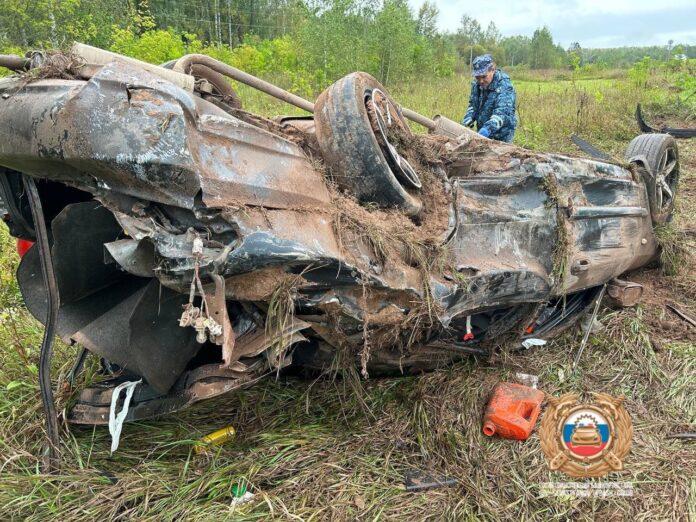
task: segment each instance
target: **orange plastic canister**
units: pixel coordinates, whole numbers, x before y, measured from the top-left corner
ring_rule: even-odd
[[[520,384],[503,382],[495,386],[484,416],[483,423],[483,433],[489,437],[497,433],[500,437],[521,440],[526,440],[530,435],[539,416],[544,396],[542,391]]]

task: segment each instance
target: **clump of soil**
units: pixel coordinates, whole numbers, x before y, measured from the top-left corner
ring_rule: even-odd
[[[247,273],[230,277],[226,279],[226,290],[230,295],[234,295],[236,299],[243,301],[268,301],[279,287],[283,286],[290,280],[296,279],[298,277],[287,273],[280,267],[267,267]]]

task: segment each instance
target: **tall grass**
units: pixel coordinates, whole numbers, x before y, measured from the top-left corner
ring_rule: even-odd
[[[572,153],[577,151],[569,136],[574,133],[598,144],[617,157],[622,157],[627,144],[639,131],[634,117],[636,106],[639,102],[651,113],[669,112],[678,121],[688,118],[687,109],[675,110],[678,105],[679,90],[667,76],[643,86],[629,79],[625,70],[598,71],[594,76],[573,74],[567,70],[533,71],[526,69],[513,69],[510,74],[517,93],[518,121],[515,143],[536,150]],[[391,85],[388,90],[400,104],[428,116],[441,114],[455,121],[460,121],[467,109],[471,78],[465,75],[455,75],[448,78],[420,78]],[[272,117],[280,114],[302,115],[307,113],[245,86],[236,84],[246,109]],[[414,131],[425,132],[419,125],[413,124]]]
[[[512,77],[517,94],[518,122],[515,143],[536,150],[564,152],[577,152],[569,138],[571,134],[576,133],[602,145],[620,157],[629,140],[639,132],[634,117],[636,104],[640,103],[656,109],[673,104],[677,94],[666,88],[653,87],[648,89],[639,87],[625,78],[601,78],[570,80],[545,80],[546,75],[541,74],[532,81],[528,72],[522,81]],[[467,108],[470,85],[468,77],[459,76],[435,81],[426,79],[392,88],[391,92],[401,104],[427,115],[441,114],[456,121],[461,120]]]

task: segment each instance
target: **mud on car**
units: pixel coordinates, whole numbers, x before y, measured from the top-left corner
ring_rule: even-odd
[[[76,345],[76,370],[88,353],[101,359],[105,379],[81,391],[68,416],[73,423],[106,424],[113,391],[120,383],[138,381],[126,421],[161,415],[253,383],[287,368],[320,371],[342,364],[354,365],[363,375],[412,374],[440,367],[472,354],[487,355],[502,343],[517,347],[528,338],[549,339],[575,323],[613,278],[652,261],[658,249],[652,227],[670,220],[680,171],[675,139],[663,134],[640,135],[629,144],[624,162],[609,162],[536,152],[489,140],[443,117],[427,118],[400,106],[370,74],[355,72],[330,85],[313,104],[204,55],[190,55],[158,67],[78,44],[69,55],[37,53],[28,58],[0,56],[0,63],[19,73],[0,81],[0,189],[5,222],[23,250],[17,277],[26,308],[66,342]],[[309,116],[270,119],[245,111],[228,78],[246,83],[311,112]],[[412,132],[407,119],[426,127],[427,134]]]

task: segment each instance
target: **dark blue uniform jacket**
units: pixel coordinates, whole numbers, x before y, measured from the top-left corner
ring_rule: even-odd
[[[498,69],[494,75],[492,82],[486,87],[479,87],[475,80],[472,83],[468,109],[461,124],[467,125],[469,121],[476,122],[478,131],[486,126],[490,132],[490,137],[499,141],[512,142],[516,125],[515,109],[516,95],[509,76]]]

